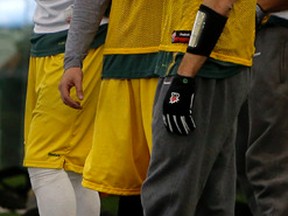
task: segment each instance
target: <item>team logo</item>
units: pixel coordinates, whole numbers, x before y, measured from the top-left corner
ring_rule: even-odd
[[[61,155],[56,153],[50,152],[49,151],[48,156],[55,157],[60,157]]]
[[[188,43],[190,39],[191,31],[188,31],[180,30],[178,31],[174,31],[171,36],[172,38],[172,43]]]
[[[180,99],[180,94],[176,92],[172,92],[171,95],[169,102],[171,104],[173,104],[179,102],[180,101],[179,97]]]

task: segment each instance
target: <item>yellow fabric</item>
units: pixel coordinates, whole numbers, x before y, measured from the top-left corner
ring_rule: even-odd
[[[248,66],[252,66],[252,59],[254,52],[255,19],[256,1],[254,0],[242,0],[235,3],[223,32],[218,42],[211,55],[212,58],[219,60],[243,65]],[[189,1],[185,0],[165,0],[163,12],[167,15],[163,17],[161,41],[160,50],[174,52],[185,52],[188,44],[172,44],[171,41],[172,32],[175,30],[187,30],[191,31],[198,9],[202,1],[198,0]]]
[[[120,0],[122,1],[113,0],[110,15],[107,38],[106,38],[104,54],[135,54],[157,52],[160,41],[162,12],[162,8],[163,0]]]
[[[133,79],[129,80],[111,79],[106,79],[102,81],[99,95],[99,100],[98,109],[95,121],[95,129],[93,145],[86,162],[83,174],[83,185],[91,189],[110,194],[127,195],[134,195],[140,193],[142,183],[146,176],[150,155],[152,143],[152,133],[151,129],[152,119],[152,110],[155,92],[158,81],[157,77],[149,79]]]
[[[24,166],[30,167],[51,168],[62,168],[79,173],[83,171],[84,162],[91,147],[93,134],[94,118],[97,106],[97,101],[100,85],[100,79],[102,66],[103,52],[103,47],[90,51],[84,62],[83,70],[84,74],[83,86],[84,90],[83,110],[75,110],[63,104],[58,91],[58,85],[63,73],[63,54],[45,57],[30,57],[30,64],[26,99],[25,118],[25,128],[24,137],[25,143],[24,147],[25,151]],[[75,99],[75,90],[72,94]]]

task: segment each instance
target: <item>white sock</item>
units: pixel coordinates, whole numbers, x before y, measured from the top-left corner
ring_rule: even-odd
[[[64,170],[52,169],[32,168],[28,168],[29,175],[33,190],[36,196],[38,209],[40,216],[76,216],[76,200],[74,190],[69,178],[67,174]]]
[[[72,172],[67,172],[75,192],[76,197],[77,209],[77,216],[99,216],[100,214],[100,199],[99,194],[97,191],[86,188],[81,185],[82,179],[82,175]]]

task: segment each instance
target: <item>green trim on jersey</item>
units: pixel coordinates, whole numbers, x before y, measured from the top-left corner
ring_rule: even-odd
[[[30,55],[32,56],[41,57],[54,55],[62,53],[66,52],[65,51],[65,44],[67,36],[68,30],[67,30],[55,33],[40,34],[34,33],[33,33],[30,42],[31,40],[31,44]],[[106,36],[108,24],[105,24],[100,26],[98,31],[92,44],[91,43],[91,48],[96,48],[104,44]]]
[[[155,71],[156,62],[157,58],[157,53],[150,53],[148,54],[123,54],[105,55],[104,58],[104,65],[102,75],[103,78],[112,78],[121,79],[146,78],[157,77],[157,76],[154,71]]]
[[[234,75],[238,73],[244,68],[246,67],[246,66],[215,60],[211,58],[207,58],[209,59],[205,63],[200,70],[197,75],[198,76],[206,78],[212,78],[217,79],[226,78]],[[160,52],[158,56],[158,62],[155,70],[157,74],[158,75],[162,77],[165,76],[175,75],[177,72],[177,70],[184,54],[183,53],[161,52]]]

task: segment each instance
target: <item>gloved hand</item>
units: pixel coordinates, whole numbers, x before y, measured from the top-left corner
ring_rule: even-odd
[[[192,114],[192,109],[194,101],[195,89],[195,82],[194,78],[190,77],[180,76],[182,75],[176,75],[173,79],[171,83],[168,91],[164,99],[163,108],[163,118],[164,124],[166,128],[169,132],[174,133],[180,135],[188,135],[191,131],[195,129],[196,127]]]

